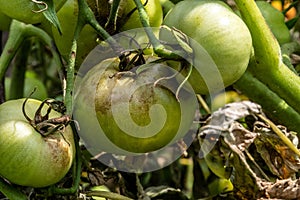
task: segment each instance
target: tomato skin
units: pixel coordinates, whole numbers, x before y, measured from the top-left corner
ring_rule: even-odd
[[[200,47],[191,43],[194,52],[194,65],[199,69],[199,73],[196,69],[193,70],[189,80],[196,93],[205,94],[212,92],[217,92],[232,84],[240,78],[247,68],[252,49],[252,40],[250,32],[245,24],[225,3],[218,1],[180,1],[165,17],[163,24],[168,26],[177,28],[194,40],[204,48],[204,52]],[[170,41],[170,34],[164,33],[160,33],[161,40]],[[222,80],[218,82],[216,79],[218,72]],[[203,78],[210,82],[209,89]],[[209,61],[208,57],[202,55],[207,54],[211,57],[212,61]],[[211,62],[215,62],[216,67],[210,67],[215,65]],[[182,73],[188,74],[187,70]],[[200,75],[205,73],[204,78]]]
[[[34,4],[37,4],[30,0],[16,0],[12,1],[0,0],[0,11],[12,18],[28,24],[34,24],[42,22],[43,21],[44,17],[42,13],[36,13],[32,10],[36,11],[41,10]],[[54,3],[56,10],[59,10],[63,5],[66,1],[67,0],[54,0]]]
[[[263,1],[257,1],[256,3],[261,12],[265,19],[267,24],[278,41],[280,45],[287,43],[291,41],[291,36],[288,28],[285,24],[285,18],[283,14],[278,10],[272,6],[272,5],[267,2]]]
[[[0,162],[0,175],[13,183],[24,186],[37,187],[45,187],[56,183],[63,178],[71,167],[75,152],[75,147],[73,137],[73,133],[71,127],[67,126],[62,134],[64,134],[64,138],[60,133],[51,134],[47,137],[42,137],[28,122],[25,118],[22,112],[22,105],[25,99],[20,99],[16,100],[10,100],[0,105],[0,153],[1,157]],[[41,102],[37,100],[29,99],[25,107],[27,114],[32,118],[36,110]],[[62,116],[55,111],[51,111],[50,118]],[[43,109],[43,113],[45,114],[45,109]]]

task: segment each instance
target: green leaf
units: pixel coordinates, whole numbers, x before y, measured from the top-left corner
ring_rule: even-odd
[[[58,29],[58,30],[61,35],[61,29],[59,21],[56,13],[55,6],[53,0],[46,0],[40,1],[36,0],[32,0],[37,6],[40,10],[34,12],[42,12],[45,17],[54,27]]]

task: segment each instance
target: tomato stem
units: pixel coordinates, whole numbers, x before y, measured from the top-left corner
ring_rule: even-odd
[[[300,133],[300,126],[299,128],[300,120],[300,115],[290,106],[282,99],[275,93],[271,90],[263,83],[257,79],[247,70],[243,75],[233,86],[240,91],[253,101],[261,105],[264,111],[270,119],[277,123],[285,125],[289,129]]]
[[[77,23],[74,34],[71,50],[67,64],[67,69],[66,86],[65,90],[64,99],[66,106],[67,110],[66,114],[71,115],[73,107],[73,99],[72,95],[74,83],[75,75],[75,64],[77,49],[77,41],[79,37],[79,35],[84,25],[89,24],[96,30],[101,37],[109,43],[111,47],[117,54],[122,54],[120,53],[124,50],[123,49],[98,22],[95,17],[94,13],[93,12],[89,7],[86,1],[84,0],[78,0],[78,9],[79,7],[78,13],[79,11]]]
[[[105,23],[105,28],[109,28],[112,27],[113,31],[115,31],[117,27],[116,28],[117,14],[120,3],[121,0],[114,0],[112,4],[112,5],[108,19],[106,25]]]
[[[150,28],[149,18],[147,13],[141,1],[139,0],[134,0],[135,3],[137,7],[138,13],[139,11],[140,20],[149,39],[153,47],[155,53],[160,56],[164,58],[175,59],[173,60],[178,60],[182,59],[179,55],[165,48],[156,37],[152,30],[151,26]]]
[[[4,77],[10,63],[16,54],[18,50],[21,46],[25,39],[32,37],[36,37],[40,39],[42,42],[48,46],[53,49],[53,57],[58,65],[62,62],[60,62],[60,58],[58,56],[55,52],[54,48],[52,45],[52,40],[48,34],[41,29],[36,27],[32,25],[23,23],[16,20],[13,20],[10,27],[8,40],[7,40],[0,58],[0,81],[4,80]]]
[[[266,23],[259,9],[254,1],[250,0],[235,0],[236,3],[241,13],[243,19],[247,25],[251,33],[253,42],[255,60],[256,64],[248,67],[252,74],[280,97],[286,101],[293,109],[300,113],[300,106],[299,108],[300,100],[300,77],[293,72],[282,62],[280,46]]]
[[[109,43],[112,49],[118,54],[120,54],[123,50],[123,49],[115,40],[98,22],[93,12],[89,7],[86,1],[84,0],[78,0],[79,8],[79,22],[81,19],[83,23],[86,24],[90,24],[98,33],[102,39]]]
[[[261,114],[258,114],[259,119],[260,118],[271,127],[271,128],[285,144],[295,153],[299,156],[300,156],[300,152],[299,150],[291,141],[275,124],[267,118]]]
[[[29,95],[28,94],[24,94],[24,90],[25,74],[26,69],[27,61],[29,54],[28,47],[29,47],[31,43],[30,40],[26,39],[25,40],[22,44],[21,47],[17,53],[16,58],[16,62],[14,66],[13,66],[11,78],[10,89],[10,96],[5,98],[10,99],[16,99],[21,98],[25,95]]]
[[[26,200],[28,199],[27,196],[20,191],[18,190],[7,182],[5,181],[1,178],[0,179],[0,190],[8,199],[19,200]]]
[[[11,61],[15,55],[18,49],[21,45],[24,40],[25,36],[24,31],[26,25],[22,23],[15,20],[13,20],[10,27],[9,36],[7,41],[5,45],[2,53],[0,59],[0,80],[3,80],[6,72],[8,68]]]
[[[272,65],[272,68],[278,68],[280,64],[280,47],[276,39],[269,28],[267,24],[258,7],[254,1],[250,0],[235,0],[236,4],[238,7],[244,21],[247,25],[251,33],[253,41],[253,45],[255,53],[256,59],[263,63],[261,64],[264,66]]]

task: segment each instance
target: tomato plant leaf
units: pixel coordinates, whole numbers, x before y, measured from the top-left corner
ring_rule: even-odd
[[[37,6],[40,10],[35,12],[42,12],[45,17],[54,27],[58,29],[58,30],[61,35],[61,29],[59,21],[56,13],[55,6],[53,0],[45,0],[41,1],[35,1]]]

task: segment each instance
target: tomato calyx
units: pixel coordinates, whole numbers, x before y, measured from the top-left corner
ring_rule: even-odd
[[[45,137],[57,131],[63,131],[66,126],[70,124],[71,120],[72,121],[70,116],[68,115],[63,115],[60,117],[50,118],[49,120],[49,115],[52,109],[56,111],[61,111],[65,110],[64,105],[62,108],[63,102],[58,101],[50,99],[47,99],[42,102],[36,111],[33,119],[32,119],[27,115],[25,110],[25,106],[29,98],[28,96],[23,103],[22,107],[22,111],[24,116],[28,121],[31,126],[44,137]],[[42,115],[42,110],[45,104],[49,106],[45,115]]]
[[[125,52],[124,53],[123,51],[119,57],[120,61],[119,66],[119,70],[122,71],[127,71],[133,68],[134,67],[142,65],[146,63],[146,61],[144,57],[143,50],[144,49],[138,49],[136,50],[129,50]],[[133,55],[134,54],[136,55]]]

